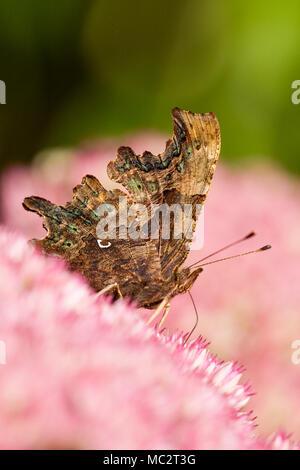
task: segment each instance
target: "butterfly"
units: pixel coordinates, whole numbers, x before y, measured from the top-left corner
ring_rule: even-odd
[[[163,309],[175,295],[188,292],[202,271],[202,267],[188,268],[181,268],[188,255],[199,213],[196,208],[203,205],[209,190],[220,152],[220,130],[217,118],[213,113],[197,114],[174,107],[171,114],[173,123],[173,137],[167,141],[165,151],[157,156],[147,151],[137,156],[130,147],[120,147],[115,159],[108,164],[107,172],[111,180],[121,184],[124,189],[106,190],[94,175],[87,175],[73,190],[73,200],[64,206],[59,206],[41,197],[33,196],[25,198],[23,205],[26,210],[35,212],[43,218],[43,225],[47,232],[45,239],[32,241],[43,253],[60,257],[66,260],[70,269],[81,273],[97,292],[110,292],[116,299],[120,297],[130,297],[139,307]],[[170,237],[163,237],[163,223],[160,215],[156,220],[156,237],[152,237],[145,229],[145,237],[119,237],[120,233],[136,227],[136,221],[133,216],[124,222],[119,219],[125,204],[131,209],[137,204],[148,210],[153,207],[170,207],[175,204],[177,208],[190,207],[190,216],[187,229],[180,238],[176,232],[177,222],[175,216],[170,217]],[[107,223],[115,221],[114,236],[99,238],[97,228],[104,218]],[[155,217],[151,212],[144,221],[144,229],[149,228]],[[99,214],[99,206],[105,213]]]

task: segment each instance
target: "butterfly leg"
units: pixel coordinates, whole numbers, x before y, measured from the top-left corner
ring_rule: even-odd
[[[170,303],[167,303],[165,307],[165,310],[160,320],[158,327],[160,329],[162,326],[169,312],[170,308]]]
[[[154,312],[150,318],[147,323],[149,324],[159,315],[161,311],[165,308],[167,309],[167,307],[169,304],[169,296],[166,296],[158,306],[156,310]],[[164,316],[166,316],[164,312],[162,319],[163,319]]]
[[[103,294],[111,290],[112,289],[116,289],[118,294],[120,298],[123,298],[122,294],[119,287],[118,283],[115,282],[107,286],[97,293],[95,295],[96,299],[97,298]]]

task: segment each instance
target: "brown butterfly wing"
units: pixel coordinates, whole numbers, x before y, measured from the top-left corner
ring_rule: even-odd
[[[141,202],[149,207],[153,204],[192,204],[203,203],[210,185],[220,148],[220,136],[218,122],[213,114],[195,114],[175,108],[172,113],[174,132],[173,138],[167,142],[166,149],[161,155],[155,156],[148,152],[138,157],[129,147],[121,147],[115,160],[108,165],[108,174],[112,179],[121,183],[129,191],[129,196],[118,190],[106,191],[97,179],[89,175],[83,178],[82,183],[74,188],[73,201],[63,206],[58,206],[44,199],[37,197],[26,198],[23,204],[25,209],[36,212],[43,217],[47,235],[43,240],[33,240],[45,253],[54,254],[67,260],[71,269],[81,272],[97,291],[113,283],[118,283],[124,296],[129,296],[141,305],[151,307],[167,295],[176,283],[176,270],[184,261],[188,253],[187,245],[191,241],[187,238],[175,239],[172,230],[170,239],[165,240],[162,236],[162,229],[160,225],[158,239],[149,238],[133,240],[132,238],[107,240],[112,243],[108,249],[98,246],[97,226],[100,219],[97,209],[100,205],[113,205],[119,215],[121,207],[119,197],[123,197],[129,205]],[[190,222],[192,232],[194,232],[197,218],[196,213]]]
[[[148,205],[154,204],[180,204],[182,208],[184,204],[193,204],[193,217],[189,219],[190,227],[185,226],[186,233],[194,233],[197,221],[196,204],[203,204],[210,186],[220,151],[220,131],[218,121],[213,113],[197,114],[175,108],[172,112],[174,134],[172,139],[168,141],[164,153],[157,156],[147,152],[140,156],[135,154],[130,147],[120,147],[117,158],[108,165],[108,174],[111,179],[120,183],[129,191],[135,201]],[[191,240],[184,236],[180,239],[174,239],[174,230],[171,230],[171,238],[166,240],[159,236],[159,253],[161,264],[162,276],[167,279],[173,274],[175,269],[182,264],[187,257]]]
[[[220,153],[220,131],[218,121],[213,113],[197,114],[177,109],[176,107],[172,114],[174,121],[174,129],[177,126],[184,129],[185,138],[181,144],[181,148],[180,163],[176,166],[177,176],[174,181],[174,188],[165,194],[165,200],[170,204],[191,204],[193,213],[191,218],[186,218],[185,234],[194,234],[199,214],[196,210],[204,204],[207,195]],[[179,239],[162,240],[160,253],[161,257],[162,273],[168,278],[176,268],[184,262],[189,252],[191,241],[191,235],[189,235],[187,239],[186,235]]]
[[[128,198],[121,190],[106,191],[95,177],[88,175],[83,178],[82,183],[74,188],[73,201],[63,206],[58,206],[45,199],[33,196],[25,199],[23,205],[26,210],[35,212],[43,218],[45,227],[48,233],[43,240],[32,240],[44,253],[59,256],[67,261],[71,269],[81,272],[87,279],[92,287],[98,291],[111,284],[117,282],[122,288],[122,294],[133,298],[137,297],[138,289],[142,289],[146,279],[161,279],[160,264],[157,247],[157,241],[147,240],[116,239],[106,240],[103,244],[113,244],[108,248],[103,248],[99,246],[96,227],[100,219],[96,209],[102,204],[115,206],[118,213],[120,196]]]
[[[64,206],[58,206],[45,199],[39,197],[33,196],[26,198],[23,203],[23,207],[27,210],[35,212],[43,218],[43,223],[44,227],[47,231],[47,236],[41,240],[34,240],[35,244],[41,247],[44,252],[56,254],[69,260],[76,256],[76,252],[84,245],[84,239],[89,236],[96,238],[96,224],[99,219],[96,211],[98,206],[104,202],[117,204],[119,193],[123,194],[119,190],[113,191],[106,191],[95,176],[88,175],[83,178],[82,183],[73,189],[73,200]]]

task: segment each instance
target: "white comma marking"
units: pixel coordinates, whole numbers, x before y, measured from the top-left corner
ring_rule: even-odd
[[[101,248],[109,248],[111,246],[111,242],[107,241],[109,242],[105,242],[108,243],[104,245],[103,246],[102,241],[103,240],[97,239],[98,246]]]

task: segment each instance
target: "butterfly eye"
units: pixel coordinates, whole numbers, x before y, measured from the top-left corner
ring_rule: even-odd
[[[99,247],[102,248],[109,248],[111,246],[111,242],[107,241],[106,244],[102,244],[102,240],[98,239],[97,242]]]

